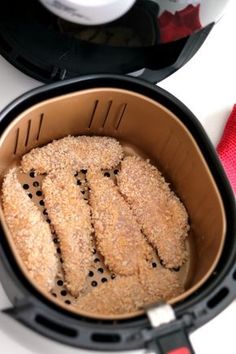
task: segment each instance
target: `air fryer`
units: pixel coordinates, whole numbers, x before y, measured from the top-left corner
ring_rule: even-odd
[[[0,53],[10,62],[22,71],[42,82],[50,82],[67,79],[89,74],[127,74],[139,77],[150,82],[155,83],[163,79],[173,73],[185,64],[197,51],[203,43],[217,20],[220,18],[228,0],[198,0],[186,1],[156,0],[114,0],[85,2],[85,0],[70,1],[66,0],[19,0],[9,2],[4,1],[1,5],[0,20]],[[92,21],[94,16],[102,11],[98,4],[105,6],[103,12],[104,22],[100,19],[98,24]],[[87,6],[88,16],[80,16]],[[125,12],[120,13],[117,7],[125,7]],[[107,16],[114,20],[109,23]],[[117,6],[110,7],[113,2]]]
[[[16,100],[1,113],[0,161],[1,183],[4,175],[11,166],[18,165],[23,154],[37,146],[42,146],[52,141],[70,135],[94,135],[115,137],[122,143],[124,150],[132,154],[150,158],[161,170],[187,208],[190,220],[190,230],[188,243],[189,261],[176,272],[185,286],[185,293],[167,303],[158,303],[154,306],[132,313],[124,313],[118,316],[103,316],[88,312],[79,312],[73,304],[73,298],[67,293],[63,278],[58,278],[54,290],[49,294],[32,282],[18,254],[1,209],[0,278],[13,306],[3,311],[35,331],[56,340],[80,348],[101,350],[126,350],[146,348],[157,353],[171,353],[180,348],[185,348],[186,353],[193,353],[188,337],[191,332],[211,319],[227,306],[236,295],[235,236],[235,202],[227,180],[216,154],[205,132],[191,112],[181,103],[168,93],[161,89],[134,79],[115,76],[102,75],[48,85],[35,90]],[[88,274],[89,291],[103,283],[103,279],[112,282],[113,275],[106,269],[99,254],[95,248],[94,253],[94,263]],[[33,200],[43,213],[43,198],[36,193],[40,188],[41,178],[32,174],[20,175],[21,184],[27,184]],[[158,272],[159,260],[154,259],[152,264]],[[109,171],[111,177],[115,171]]]

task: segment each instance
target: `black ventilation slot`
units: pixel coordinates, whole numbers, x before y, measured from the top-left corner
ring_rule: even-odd
[[[65,336],[72,337],[76,337],[78,336],[78,332],[75,330],[66,326],[62,325],[50,320],[47,318],[41,315],[37,315],[35,318],[35,320],[36,322],[44,327],[48,328],[48,329],[57,333],[59,333]]]
[[[118,343],[122,340],[121,339],[120,335],[116,334],[110,334],[98,333],[94,333],[91,337],[92,341],[100,343]]]
[[[41,131],[44,118],[44,113],[41,113],[39,121],[39,125],[37,134],[36,139],[37,140],[39,140],[40,135]]]
[[[93,121],[93,120],[95,116],[96,111],[98,106],[99,100],[96,100],[94,104],[94,106],[91,117],[89,123],[88,128],[91,128]]]
[[[211,309],[215,308],[220,302],[224,300],[224,299],[229,293],[229,289],[225,287],[223,288],[212,298],[208,301],[207,306]]]
[[[27,130],[25,143],[25,147],[27,147],[29,139],[31,126],[31,120],[28,121]]]
[[[16,155],[18,146],[19,136],[20,131],[19,128],[17,128],[16,133],[16,137],[15,141],[14,152],[13,151],[14,155]]]
[[[108,102],[108,105],[106,114],[102,125],[102,128],[104,128],[108,118],[111,108],[113,101],[112,100]]]
[[[127,107],[127,103],[124,103],[121,107],[121,109],[119,115],[117,124],[115,128],[117,130],[119,129],[120,125],[125,113]]]

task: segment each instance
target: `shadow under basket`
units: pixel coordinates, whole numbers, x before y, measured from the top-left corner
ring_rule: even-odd
[[[207,138],[191,113],[176,100],[160,89],[138,83],[133,79],[107,78],[88,79],[85,83],[80,80],[57,84],[38,89],[26,97],[21,98],[3,112],[2,127],[0,141],[0,174],[1,182],[9,168],[20,163],[22,156],[33,148],[45,145],[55,139],[59,139],[69,135],[93,135],[114,137],[120,141],[127,155],[137,155],[148,159],[158,167],[186,207],[189,217],[190,229],[187,245],[190,260],[178,270],[178,274],[185,287],[185,292],[169,302],[174,308],[180,304],[184,309],[184,304],[192,301],[207,288],[206,284],[213,281],[227,240],[228,217],[225,206],[225,198],[231,202],[233,199],[225,177]],[[16,277],[15,288],[17,283],[34,298],[33,303],[36,301],[53,312],[71,318],[71,327],[75,325],[77,319],[95,323],[98,318],[101,323],[126,323],[143,323],[147,320],[144,310],[138,312],[116,316],[97,316],[93,313],[79,312],[73,304],[73,298],[65,291],[63,278],[57,279],[57,285],[49,295],[32,282],[14,246],[14,242],[5,222],[3,213],[1,208],[2,240],[1,254],[4,262],[11,265],[11,278]],[[107,270],[95,248],[94,253],[94,263],[88,274],[89,291],[106,281],[113,281],[114,276]],[[33,200],[46,218],[42,194],[40,189],[42,177],[32,174],[26,175],[21,174],[20,180]],[[123,343],[118,349],[139,347],[140,340],[133,339],[132,345]],[[208,150],[205,154],[195,136],[200,136]],[[158,258],[152,261],[157,272],[160,266]],[[12,293],[14,288],[6,289],[10,299],[15,299]],[[227,190],[223,195],[219,187],[219,180]],[[113,178],[118,169],[106,172]],[[106,341],[105,349],[110,349],[109,345]],[[209,158],[209,150],[212,155],[212,160]],[[217,177],[214,171],[222,175]],[[228,252],[235,252],[232,247]],[[45,334],[54,337],[50,332]],[[236,221],[232,220],[232,228]],[[7,280],[3,284],[7,288]],[[121,336],[121,343],[125,339]],[[187,306],[189,313],[191,307]]]

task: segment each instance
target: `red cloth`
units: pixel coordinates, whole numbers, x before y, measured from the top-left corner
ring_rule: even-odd
[[[186,6],[183,10],[177,11],[173,14],[168,11],[164,11],[159,18],[160,37],[161,43],[165,43],[185,37],[200,29],[201,25],[199,15],[200,5],[195,6],[191,5]]]
[[[226,124],[225,127],[223,134],[219,143],[217,147],[217,151],[222,163],[224,167],[229,180],[234,191],[236,194],[236,104],[235,104]]]

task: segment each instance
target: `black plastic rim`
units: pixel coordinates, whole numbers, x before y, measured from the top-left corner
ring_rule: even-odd
[[[127,77],[110,75],[95,75],[43,86],[23,95],[5,108],[0,115],[0,135],[15,117],[26,109],[43,100],[84,89],[103,87],[120,88],[136,92],[147,96],[166,106],[170,110],[184,123],[193,136],[204,156],[214,178],[222,198],[225,210],[227,226],[226,241],[221,258],[213,274],[199,290],[180,303],[173,306],[178,320],[186,330],[190,332],[207,322],[225,308],[233,299],[236,295],[236,244],[235,239],[236,233],[235,202],[233,194],[225,174],[214,149],[202,126],[185,105],[161,88]],[[141,348],[145,346],[146,332],[151,330],[147,319],[144,315],[131,320],[113,321],[98,321],[74,315],[61,309],[47,300],[32,287],[23,276],[15,261],[7,242],[2,229],[0,233],[0,276],[4,287],[14,307],[4,311],[36,331],[55,340],[78,347],[99,350],[128,350]],[[158,336],[160,332],[157,328],[154,335]]]

